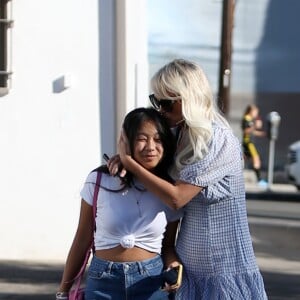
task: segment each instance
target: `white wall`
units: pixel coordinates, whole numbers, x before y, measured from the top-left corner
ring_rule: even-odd
[[[103,141],[102,146],[102,151],[110,155],[116,153],[116,144],[125,114],[136,107],[148,105],[148,64],[147,41],[146,0],[99,0],[100,57],[100,76],[101,116],[101,122],[102,128],[101,133]],[[110,118],[113,114],[115,118]]]
[[[54,260],[65,257],[77,224],[80,203],[79,192],[88,172],[100,163],[99,111],[98,18],[98,1],[64,0],[41,1],[37,0],[13,0],[13,19],[15,20],[12,39],[12,87],[8,95],[0,98],[0,190],[1,194],[0,211],[0,259],[41,259]],[[59,89],[59,77],[67,75],[71,87],[64,90]]]
[[[0,259],[44,260],[61,261],[65,260],[77,226],[80,206],[80,190],[88,173],[100,164],[102,151],[115,153],[116,142],[124,115],[134,107],[148,105],[148,79],[146,9],[146,0],[91,0],[87,2],[76,0],[12,0],[14,25],[12,39],[12,88],[6,96],[0,97],[0,226]],[[70,88],[62,89],[63,79],[65,79]]]
[[[125,114],[132,110],[133,108],[148,105],[148,59],[147,55],[146,0],[116,0],[116,69],[117,67],[116,80],[117,87],[116,94],[116,135],[119,135]]]

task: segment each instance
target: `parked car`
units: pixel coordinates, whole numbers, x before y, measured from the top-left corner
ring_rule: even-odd
[[[288,147],[288,161],[286,167],[287,174],[288,178],[288,180],[292,183],[300,190],[300,140],[295,142]]]

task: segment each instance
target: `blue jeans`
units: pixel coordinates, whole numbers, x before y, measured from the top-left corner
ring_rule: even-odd
[[[160,289],[163,283],[162,277],[163,265],[161,257],[159,255],[154,258],[137,262],[131,262],[117,263],[100,259],[94,256],[89,267],[85,291],[85,300],[98,300],[102,299],[117,300],[163,300],[168,299],[168,293]]]

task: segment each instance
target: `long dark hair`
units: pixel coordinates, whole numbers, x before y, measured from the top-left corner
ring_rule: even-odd
[[[129,112],[125,117],[123,124],[123,128],[128,139],[131,153],[135,152],[134,151],[134,145],[136,137],[141,126],[145,122],[150,121],[154,123],[156,127],[163,146],[164,152],[162,159],[153,171],[156,175],[171,182],[172,181],[168,173],[169,168],[174,161],[174,157],[176,144],[175,138],[169,127],[167,121],[158,111],[151,107],[146,108],[137,108]],[[122,180],[123,186],[121,190],[127,186],[132,186],[133,180],[133,174],[127,171],[126,176]],[[109,173],[106,165],[103,165],[93,171],[100,171],[105,173]]]

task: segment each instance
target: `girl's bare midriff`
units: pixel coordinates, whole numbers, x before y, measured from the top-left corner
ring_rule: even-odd
[[[128,248],[124,248],[120,245],[114,248],[101,250],[96,250],[95,255],[99,258],[105,260],[117,262],[121,262],[140,261],[150,259],[156,256],[158,254],[138,247]]]

